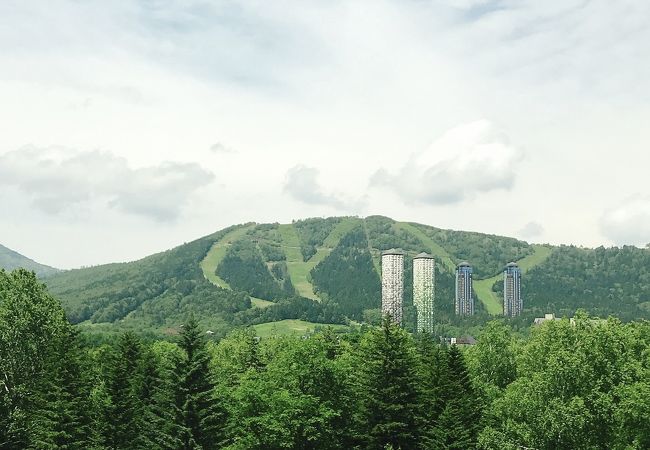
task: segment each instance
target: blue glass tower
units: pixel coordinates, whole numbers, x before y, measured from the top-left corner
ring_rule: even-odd
[[[466,262],[461,262],[456,269],[456,282],[455,311],[456,315],[470,316],[474,314],[474,301],[472,292],[472,267]]]
[[[512,262],[506,265],[504,272],[504,286],[503,309],[504,316],[511,317],[519,316],[521,314],[523,307],[523,302],[521,296],[521,270],[516,263]]]

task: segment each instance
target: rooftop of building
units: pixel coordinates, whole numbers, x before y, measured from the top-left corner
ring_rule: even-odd
[[[459,262],[458,267],[471,267],[471,265],[466,261],[464,261],[460,263]]]
[[[391,248],[382,252],[382,256],[389,255],[404,255],[404,251],[400,249]]]
[[[414,259],[433,259],[435,258],[431,255],[425,252],[421,252],[414,257]]]
[[[507,264],[506,267],[518,267],[518,266],[515,262],[511,262]]]
[[[462,336],[457,338],[453,337],[451,338],[450,342],[452,345],[463,346],[471,346],[476,344],[477,343],[476,339],[473,336],[469,335],[467,336]]]

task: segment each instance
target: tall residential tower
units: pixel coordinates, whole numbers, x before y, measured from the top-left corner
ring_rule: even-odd
[[[521,315],[523,307],[523,302],[521,296],[521,270],[516,263],[512,262],[506,265],[504,273],[504,285],[503,312],[504,316],[512,317]]]
[[[413,258],[413,302],[417,312],[417,331],[433,333],[434,317],[435,279],[435,262],[434,258],[426,253],[421,253]]]
[[[456,269],[456,280],[455,313],[458,315],[474,315],[474,301],[472,293],[472,267],[466,262],[461,262]]]
[[[404,253],[400,250],[392,249],[383,252],[381,261],[382,275],[382,315],[389,315],[394,322],[401,324],[403,315],[404,270]]]

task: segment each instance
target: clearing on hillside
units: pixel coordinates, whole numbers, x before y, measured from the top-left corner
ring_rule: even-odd
[[[257,335],[263,338],[266,337],[291,334],[299,334],[301,335],[308,334],[319,328],[331,327],[336,330],[346,330],[350,328],[346,325],[334,324],[324,324],[292,319],[288,319],[275,322],[270,322],[254,325]]]
[[[492,289],[494,283],[502,278],[502,273],[493,277],[481,280],[473,280],[473,288],[477,297],[485,306],[489,314],[494,315],[499,315],[503,313],[503,301]],[[553,250],[549,247],[541,245],[533,245],[534,253],[523,258],[516,262],[519,266],[524,274],[534,267],[542,263],[549,257]]]
[[[323,242],[323,246],[318,248],[315,254],[308,261],[304,262],[300,247],[300,239],[293,224],[285,224],[279,225],[279,231],[282,238],[282,249],[284,250],[287,260],[287,266],[292,284],[301,296],[315,300],[320,300],[313,290],[313,286],[308,277],[311,270],[319,264],[330,253],[333,248],[337,246],[342,236],[348,233],[361,220],[354,218],[343,218],[335,227]]]

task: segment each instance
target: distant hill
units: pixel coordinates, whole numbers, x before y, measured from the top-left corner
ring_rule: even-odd
[[[625,320],[650,317],[650,250],[633,247],[587,249],[568,246],[533,245],[513,238],[473,232],[446,230],[422,224],[395,221],[382,215],[363,218],[351,217],[318,218],[295,221],[290,224],[246,224],[233,226],[167,251],[134,262],[105,265],[61,272],[48,278],[47,283],[52,293],[61,299],[71,321],[94,327],[119,326],[170,332],[190,314],[198,316],[217,333],[224,333],[234,326],[292,319],[323,323],[343,323],[347,320],[372,321],[377,319],[380,306],[380,251],[395,247],[405,250],[405,316],[408,326],[416,319],[411,303],[412,256],[425,250],[436,258],[436,315],[444,326],[469,326],[482,323],[501,312],[502,269],[507,262],[517,261],[524,271],[523,285],[524,315],[518,320],[522,325],[547,312],[570,316],[580,307],[600,316],[615,315]],[[454,265],[466,259],[474,267],[477,316],[467,319],[456,318],[453,313]]]
[[[33,271],[40,277],[45,277],[58,272],[58,269],[45,265],[36,262],[31,259],[24,256],[15,251],[8,248],[0,244],[0,269],[4,269],[8,271],[18,268],[24,268],[28,270]]]

